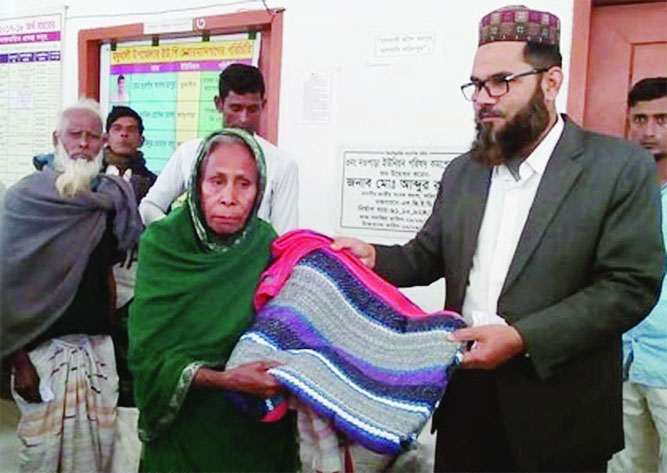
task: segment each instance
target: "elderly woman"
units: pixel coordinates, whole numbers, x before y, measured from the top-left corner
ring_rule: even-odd
[[[256,362],[225,370],[225,363],[238,338],[253,321],[252,297],[261,273],[269,262],[271,241],[276,235],[271,226],[256,217],[265,184],[265,164],[261,150],[251,135],[240,130],[226,129],[209,137],[200,148],[191,179],[187,203],[162,220],[151,225],[145,233],[140,244],[135,301],[130,310],[130,367],[135,376],[135,394],[140,413],[139,424],[140,436],[145,444],[143,467],[144,471],[275,472],[296,470],[296,443],[293,417],[274,423],[261,423],[239,412],[229,402],[224,392],[247,393],[264,397],[274,395],[280,386],[267,372],[272,363]]]

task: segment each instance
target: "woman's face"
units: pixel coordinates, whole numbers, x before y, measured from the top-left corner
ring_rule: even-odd
[[[227,235],[235,233],[242,229],[252,209],[257,193],[258,179],[255,161],[247,147],[240,143],[220,143],[210,154],[204,170],[201,182],[201,202],[206,222],[213,231],[221,235]]]

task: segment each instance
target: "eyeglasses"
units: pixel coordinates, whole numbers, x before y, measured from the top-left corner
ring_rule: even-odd
[[[466,100],[473,101],[483,87],[491,98],[498,98],[509,92],[509,84],[518,78],[541,73],[546,71],[550,68],[540,68],[504,76],[494,76],[483,81],[474,80],[461,86],[461,90]]]

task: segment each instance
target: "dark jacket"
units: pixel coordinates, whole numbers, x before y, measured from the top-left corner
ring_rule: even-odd
[[[566,117],[566,126],[545,170],[500,295],[497,312],[521,332],[529,357],[519,355],[494,370],[496,396],[514,458],[523,468],[542,472],[564,455],[572,459],[603,458],[623,447],[621,396],[621,334],[643,319],[655,303],[660,291],[664,262],[660,223],[660,200],[653,160],[643,149],[629,142],[582,130]],[[461,312],[491,180],[491,170],[472,160],[468,153],[454,160],[445,171],[432,214],[416,237],[404,246],[378,246],[376,272],[399,286],[424,285],[445,276],[447,290],[445,308]]]
[[[132,172],[130,183],[135,193],[137,204],[141,201],[158,177],[146,167],[145,159],[141,151],[137,151],[136,156],[131,159],[129,168]],[[109,154],[112,153],[108,147],[104,149],[104,156],[102,172],[105,172],[109,164]]]

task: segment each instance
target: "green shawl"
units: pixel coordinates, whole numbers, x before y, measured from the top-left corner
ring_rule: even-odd
[[[174,422],[187,396],[195,373],[201,366],[222,367],[239,337],[255,318],[251,301],[261,273],[267,266],[270,258],[270,243],[276,235],[270,224],[258,219],[256,214],[265,180],[264,158],[259,147],[249,134],[236,130],[227,129],[210,136],[199,149],[190,185],[190,196],[186,204],[163,219],[150,225],[141,239],[134,301],[130,309],[129,328],[129,364],[135,378],[135,398],[140,411],[139,427],[142,440],[151,442]],[[199,203],[198,177],[211,140],[221,134],[240,136],[254,153],[260,178],[255,206],[243,230],[233,235],[220,238],[207,227]]]

